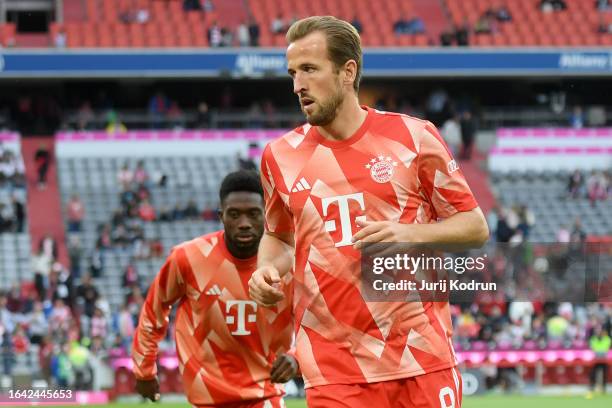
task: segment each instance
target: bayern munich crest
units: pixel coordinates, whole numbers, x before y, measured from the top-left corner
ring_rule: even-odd
[[[398,164],[397,162],[393,161],[391,157],[380,155],[376,158],[371,159],[369,163],[365,165],[366,169],[370,169],[370,174],[373,180],[378,183],[384,183],[389,182],[392,178],[395,172],[395,168]]]

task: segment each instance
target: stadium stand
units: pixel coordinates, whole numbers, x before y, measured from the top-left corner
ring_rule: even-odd
[[[421,47],[440,43],[439,34],[444,29],[453,31],[464,27],[467,31],[470,45],[484,47],[511,46],[611,46],[612,42],[608,27],[612,24],[612,14],[599,11],[591,1],[567,0],[565,10],[546,12],[541,9],[537,0],[522,0],[503,2],[492,0],[445,0],[441,3],[416,0],[375,2],[364,0],[344,0],[293,2],[282,0],[249,0],[243,3],[234,1],[219,2],[212,10],[185,10],[181,0],[157,1],[98,0],[87,2],[81,13],[64,11],[68,17],[64,23],[51,23],[50,28],[51,44],[60,32],[66,35],[66,46],[71,48],[92,47],[209,47],[208,30],[218,21],[224,32],[232,33],[230,43],[238,45],[238,35],[233,35],[240,23],[246,23],[244,16],[252,16],[259,28],[259,46],[285,46],[284,30],[291,21],[307,15],[331,14],[361,23],[363,45],[368,46],[414,46]],[[425,27],[407,35],[399,34],[393,27],[399,21],[409,21],[420,20],[419,26]],[[7,23],[0,30],[0,37],[5,45],[14,44],[15,26]],[[282,34],[272,32],[271,27],[274,19],[281,19],[283,28]],[[506,14],[502,17],[498,12],[502,4]]]
[[[484,29],[482,33],[473,35],[470,45],[491,47],[498,46],[583,46],[612,45],[612,36],[606,33],[598,33],[598,26],[604,22],[609,25],[612,20],[610,13],[603,13],[598,11],[593,1],[571,0],[566,0],[567,7],[565,10],[545,12],[540,9],[540,0],[521,0],[500,2],[493,0],[445,0],[451,21],[457,27],[468,25],[470,31],[474,31],[480,19],[488,19],[487,12],[492,12],[489,31]],[[502,4],[511,16],[509,21],[500,21],[495,15]]]
[[[235,157],[211,156],[190,157],[170,156],[147,157],[143,159],[144,169],[153,176],[163,174],[168,182],[163,186],[152,180],[146,182],[148,194],[157,214],[154,221],[144,221],[135,214],[127,217],[122,209],[121,195],[125,196],[117,177],[124,163],[131,169],[136,168],[138,160],[132,157],[117,157],[113,158],[89,156],[76,158],[59,158],[59,168],[62,202],[67,205],[71,196],[76,193],[80,195],[85,209],[82,231],[82,243],[84,251],[89,254],[95,250],[100,239],[101,230],[105,225],[110,227],[111,246],[102,250],[102,270],[96,283],[114,309],[123,304],[126,293],[117,283],[123,275],[128,265],[133,264],[142,282],[149,282],[157,272],[163,260],[159,255],[152,257],[141,247],[159,238],[164,249],[162,257],[176,244],[219,228],[214,211],[211,220],[205,221],[200,210],[194,218],[186,217],[172,221],[157,221],[161,212],[168,213],[178,208],[182,210],[190,200],[195,200],[200,209],[217,209],[217,190],[222,176],[233,169],[235,164]],[[122,244],[119,230],[125,228],[129,243]],[[113,217],[118,209],[122,221],[113,223]],[[137,239],[140,229],[143,236]],[[130,189],[140,187],[133,184]],[[133,245],[138,240],[138,248]]]
[[[16,133],[0,132],[0,288],[8,289],[14,284],[21,284],[33,276],[31,269],[32,265],[30,260],[31,252],[30,236],[28,230],[27,216],[25,216],[25,204],[27,200],[27,194],[25,185],[23,161],[21,158],[19,137]]]

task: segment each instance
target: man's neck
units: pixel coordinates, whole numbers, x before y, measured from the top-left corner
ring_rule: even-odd
[[[346,99],[340,108],[335,119],[329,124],[325,126],[318,126],[318,129],[321,135],[327,139],[335,141],[345,140],[349,138],[361,127],[367,116],[367,111],[361,108],[361,107],[356,96],[351,96]]]

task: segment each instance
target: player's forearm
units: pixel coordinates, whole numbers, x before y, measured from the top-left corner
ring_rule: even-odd
[[[258,252],[258,267],[269,266],[273,266],[278,270],[281,277],[291,270],[293,266],[294,251],[293,244],[294,246],[292,233],[284,234],[274,234],[266,232],[261,239]]]
[[[141,311],[133,342],[132,357],[134,364],[133,372],[138,379],[149,379],[155,376],[157,372],[156,362],[159,348],[158,344],[166,336],[172,304],[181,298],[185,292],[184,282],[175,257],[184,257],[184,252],[172,254],[165,263],[151,285]]]
[[[489,236],[489,232],[485,217],[479,207],[473,210],[465,212],[459,212],[440,222],[432,224],[412,224],[420,230],[414,235],[419,236],[419,242],[427,244],[449,244],[464,248],[477,248],[482,246],[487,240]]]

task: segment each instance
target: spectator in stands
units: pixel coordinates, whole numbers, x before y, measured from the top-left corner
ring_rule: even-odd
[[[42,254],[53,263],[57,259],[58,253],[58,246],[56,241],[51,234],[46,234],[39,240],[39,252]]]
[[[229,47],[233,46],[233,34],[231,30],[230,30],[226,27],[222,27],[221,30],[221,47]]]
[[[14,187],[23,186],[25,185],[25,169],[21,155],[17,155],[12,151],[7,149],[0,152],[0,185],[3,183],[8,183]]]
[[[567,5],[565,1],[566,0],[541,0],[539,6],[541,11],[547,13],[555,11],[562,11],[567,9]]]
[[[480,16],[480,17],[477,21],[474,28],[474,34],[495,34],[498,30],[497,25],[497,21],[495,13],[490,9]]]
[[[173,221],[172,212],[166,206],[162,206],[159,211],[157,221],[162,222],[169,222]]]
[[[200,211],[197,206],[195,202],[196,201],[192,199],[190,200],[189,200],[184,210],[184,216],[185,218],[194,220],[199,218],[200,214]]]
[[[42,302],[38,301],[34,303],[34,310],[29,314],[28,319],[28,325],[29,329],[30,341],[32,344],[41,345],[43,338],[47,335],[48,331],[48,323],[45,315],[43,309]]]
[[[137,164],[136,168],[134,172],[134,181],[139,188],[142,186],[146,186],[148,184],[149,178],[148,172],[146,170],[144,166],[144,162],[143,160],[139,160]]]
[[[198,128],[208,128],[210,125],[210,113],[208,104],[204,101],[203,101],[198,104],[198,109],[196,123]]]
[[[202,10],[202,6],[201,5],[200,0],[183,0],[183,10],[186,11],[197,11]]]
[[[149,241],[150,249],[150,256],[154,258],[159,258],[164,256],[164,247],[162,241],[160,237],[155,237],[155,238]]]
[[[169,125],[172,129],[176,130],[185,129],[185,120],[183,112],[179,105],[177,101],[171,101],[169,109],[166,116]]]
[[[356,13],[350,23],[357,31],[357,32],[361,34],[363,31],[363,26]]]
[[[592,204],[598,200],[605,200],[608,195],[608,179],[604,173],[600,171],[593,170],[589,176],[586,181],[586,185],[588,197]]]
[[[82,269],[81,266],[81,262],[83,253],[83,249],[81,243],[81,238],[77,235],[71,234],[68,238],[68,251],[70,266],[70,275],[77,279],[80,277]]]
[[[608,375],[608,353],[610,350],[612,345],[612,341],[607,333],[603,329],[601,326],[597,326],[593,335],[589,340],[590,349],[595,353],[595,364],[594,364],[590,374],[590,392],[587,397],[592,398],[592,393],[595,389],[597,382],[598,372],[602,372],[602,391],[605,395]]]
[[[531,228],[535,223],[535,217],[532,211],[525,205],[520,205],[517,210],[517,213],[519,220],[517,227],[517,230],[521,232],[524,240],[528,240]]]
[[[467,20],[465,20],[465,22],[460,26],[455,29],[454,33],[456,44],[459,46],[469,46],[470,39],[469,41],[469,39],[471,31]]]
[[[460,119],[459,115],[454,115],[447,119],[444,123],[440,131],[445,141],[451,150],[454,156],[458,156],[460,152],[460,147],[462,139],[461,132]]]
[[[110,134],[125,133],[127,130],[126,126],[121,122],[119,116],[115,110],[112,109],[107,112],[107,124],[105,128],[106,132]]]
[[[119,172],[117,178],[122,191],[129,191],[134,180],[134,173],[129,169],[129,165],[126,161],[122,167]]]
[[[69,232],[77,233],[81,231],[82,220],[83,220],[85,213],[85,209],[79,195],[75,193],[71,198],[67,205],[68,231]]]
[[[600,14],[599,18],[599,22],[597,30],[598,33],[603,34],[608,34],[612,33],[612,23],[608,23],[605,16]]]
[[[71,313],[69,308],[67,307],[62,299],[59,298],[54,301],[53,305],[53,309],[49,317],[49,328],[52,334],[56,338],[66,338],[69,327],[71,318]]]
[[[102,250],[110,249],[112,245],[112,241],[111,230],[110,226],[107,224],[103,224],[98,227],[99,234],[96,243],[96,247]]]
[[[584,114],[581,106],[575,106],[571,115],[570,116],[570,126],[575,129],[580,129],[584,127]]]
[[[72,376],[72,371],[68,355],[69,355],[70,348],[68,343],[61,343],[55,351],[51,359],[51,370],[55,383],[61,389],[67,389]]]
[[[91,106],[91,101],[87,100],[82,103],[77,112],[77,130],[85,130],[89,129],[90,123],[95,119],[94,113]]]
[[[556,238],[557,242],[562,243],[569,243],[571,239],[571,235],[567,225],[563,224],[564,225],[561,225],[556,234]]]
[[[172,220],[177,221],[183,220],[185,216],[184,215],[184,211],[180,203],[177,202],[172,212]]]
[[[577,217],[574,222],[570,238],[571,243],[584,243],[586,240],[586,232],[584,231],[580,217]]]
[[[221,47],[223,38],[222,37],[222,33],[221,29],[216,21],[215,21],[209,29],[208,28],[207,35],[209,46],[214,48],[217,47]]]
[[[30,346],[30,342],[26,334],[23,326],[20,323],[16,328],[16,329],[12,336],[13,348],[15,354],[24,354],[28,353]]]
[[[25,209],[24,205],[18,197],[14,194],[11,199],[12,201],[14,220],[15,221],[14,226],[14,232],[18,233],[22,233],[24,231],[25,213]]]
[[[84,274],[81,280],[81,284],[77,287],[76,294],[77,302],[82,304],[84,313],[89,318],[93,317],[94,312],[96,303],[99,297],[98,291],[94,285],[90,275],[88,274]]]
[[[425,32],[425,28],[423,20],[417,16],[410,19],[405,18],[403,15],[394,23],[393,28],[395,34],[420,34]]]
[[[122,340],[121,342],[124,348],[128,347],[131,343],[133,335],[134,335],[135,327],[134,321],[126,303],[124,303],[118,315],[118,331],[120,335]]]
[[[61,299],[68,307],[72,307],[73,299],[73,279],[67,268],[66,268],[58,262],[55,262],[50,273],[50,289],[52,292],[52,300]]]
[[[251,17],[248,25],[249,37],[250,41],[249,45],[253,47],[258,47],[259,45],[260,29],[259,25],[255,19]]]
[[[498,4],[498,5],[496,9],[495,14],[497,21],[502,22],[508,22],[512,21],[512,16],[509,10],[505,4]]]
[[[204,210],[202,212],[202,219],[205,221],[217,221],[218,219],[218,209],[213,208],[209,206],[206,206]]]
[[[157,91],[150,99],[148,105],[148,112],[150,119],[150,127],[153,129],[159,129],[163,127],[163,121],[170,109],[171,101],[162,91]]]
[[[106,318],[100,308],[96,308],[94,312],[94,316],[92,317],[91,322],[90,337],[99,337],[106,338],[108,334],[108,326]]]
[[[570,175],[568,182],[568,193],[571,198],[575,199],[583,195],[584,183],[584,179],[581,171],[577,169]]]
[[[145,199],[140,203],[138,213],[140,218],[144,221],[155,221],[156,217],[156,215],[154,207],[150,204],[149,200]]]
[[[7,232],[12,230],[13,222],[12,211],[10,211],[10,207],[6,206],[6,204],[0,201],[0,233]]]
[[[596,0],[595,3],[595,5],[598,11],[608,11],[612,6],[610,0]]]
[[[273,20],[271,24],[271,30],[272,34],[281,34],[286,30],[286,26],[284,22],[282,14],[279,13]]]
[[[46,188],[47,178],[47,174],[51,161],[51,154],[48,149],[47,144],[43,142],[39,146],[35,153],[34,159],[37,170],[38,180],[37,179],[39,189],[42,189]]]
[[[464,160],[470,160],[471,158],[474,143],[477,129],[476,128],[476,122],[471,112],[467,110],[461,116],[460,124],[461,128],[462,148],[460,158]]]
[[[56,48],[58,48],[62,49],[66,47],[67,41],[67,37],[66,33],[63,28],[60,28],[56,34],[54,40],[54,44]]]
[[[236,37],[238,41],[239,46],[243,47],[247,47],[251,45],[251,41],[249,29],[247,23],[243,21],[238,26],[236,30]]]

